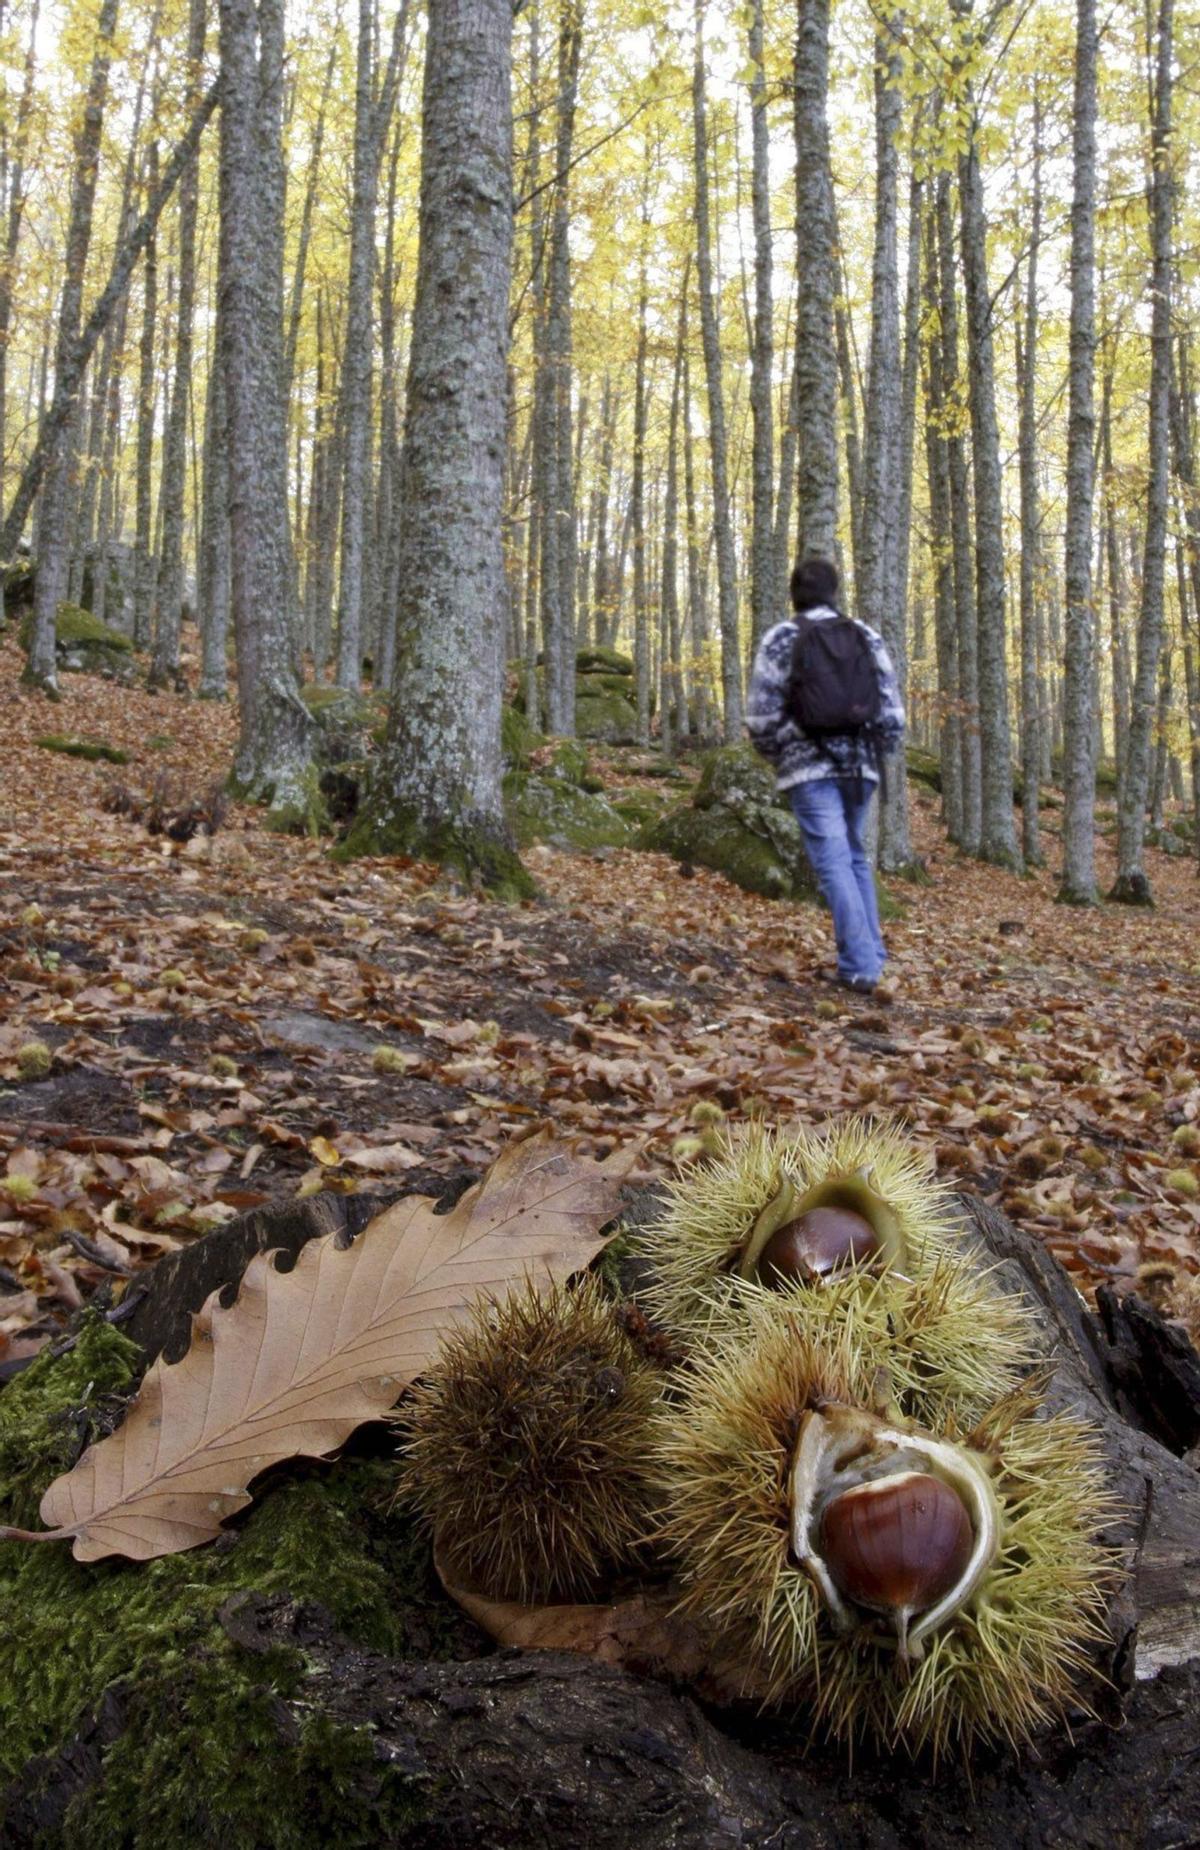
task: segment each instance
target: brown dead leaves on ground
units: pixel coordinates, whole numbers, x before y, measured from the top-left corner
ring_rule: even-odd
[[[934,884],[893,888],[906,916],[887,927],[897,999],[885,1009],[817,982],[831,943],[826,915],[757,899],[700,869],[689,879],[668,859],[620,850],[589,859],[535,848],[528,859],[546,899],[514,910],[456,891],[429,868],[384,861],[334,868],[320,845],[268,835],[255,812],[236,807],[213,841],[172,845],[102,808],[111,769],[37,750],[46,708],[17,690],[14,645],[0,648],[0,706],[10,747],[0,827],[0,1364],[56,1335],[81,1297],[119,1298],[129,1277],[167,1248],[246,1208],[322,1189],[428,1192],[488,1162],[512,1130],[546,1114],[601,1154],[632,1135],[648,1136],[648,1172],[695,1151],[711,1121],[759,1115],[811,1123],[847,1107],[895,1113],[961,1185],[980,1191],[1045,1240],[1085,1286],[1153,1264],[1185,1281],[1200,1273],[1200,959],[1195,865],[1148,851],[1156,910],[1058,908],[1052,872],[1018,878],[962,859],[944,843],[928,793],[914,789],[915,832]],[[233,711],[68,676],[55,728],[107,738],[135,755],[124,777],[148,780],[161,765],[205,788],[229,760]],[[19,1054],[33,1041],[45,1048],[48,1071],[23,1079]],[[1099,836],[1101,885],[1111,880],[1111,835]],[[628,784],[631,761],[614,753],[609,768]]]

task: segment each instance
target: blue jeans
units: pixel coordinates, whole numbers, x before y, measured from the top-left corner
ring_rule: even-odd
[[[824,778],[793,786],[787,791],[818,886],[832,913],[838,955],[837,968],[842,979],[877,981],[887,956],[880,929],[873,871],[864,846],[864,831],[875,786],[870,780]]]

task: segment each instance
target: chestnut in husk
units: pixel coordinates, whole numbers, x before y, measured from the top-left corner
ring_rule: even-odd
[[[876,1612],[900,1615],[902,1622],[933,1605],[959,1583],[972,1551],[974,1538],[968,1514],[958,1493],[932,1473],[908,1471],[857,1485],[834,1497],[825,1507],[820,1524],[820,1549],[832,1580],[847,1598]]]
[[[846,1207],[831,1205],[811,1208],[777,1229],[769,1238],[758,1259],[759,1281],[770,1286],[790,1279],[809,1280],[820,1278],[846,1265],[859,1263],[874,1257],[881,1245],[874,1226],[864,1215]]]

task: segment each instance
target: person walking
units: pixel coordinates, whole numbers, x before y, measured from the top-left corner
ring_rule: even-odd
[[[763,637],[755,658],[745,722],[754,747],[775,766],[778,790],[786,794],[800,828],[814,876],[832,914],[837,950],[837,967],[820,971],[823,978],[863,994],[874,993],[887,958],[879,921],[874,874],[864,839],[870,803],[884,773],[884,758],[896,750],[904,733],[904,713],[890,656],[880,635],[866,623],[845,616],[837,606],[838,572],[832,563],[816,556],[797,563],[789,580],[794,616],[773,626]]]

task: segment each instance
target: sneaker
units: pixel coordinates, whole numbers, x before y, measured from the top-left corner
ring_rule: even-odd
[[[845,977],[834,967],[822,967],[818,973],[819,979],[828,984],[845,988],[857,994],[869,996],[874,995],[876,988],[875,980],[864,977]]]

